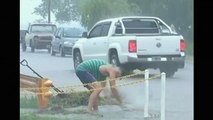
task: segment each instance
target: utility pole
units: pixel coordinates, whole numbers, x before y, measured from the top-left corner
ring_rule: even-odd
[[[48,23],[52,22],[51,21],[50,17],[51,18],[50,12],[51,0],[48,0]]]

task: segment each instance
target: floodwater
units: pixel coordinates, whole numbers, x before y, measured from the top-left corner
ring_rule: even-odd
[[[88,120],[86,119],[93,120],[142,120],[144,119],[143,110],[144,109],[137,109],[132,107],[131,105],[127,106],[124,108],[121,107],[116,105],[102,105],[104,106],[99,106],[99,110],[100,109],[98,113],[86,113],[86,106],[81,106],[74,108],[68,108],[64,110],[69,111],[65,113],[67,114],[58,111],[58,113],[51,114],[49,113],[46,114],[42,113],[37,113],[37,110],[21,109],[21,112],[33,112],[38,115],[43,116],[47,116],[57,118],[67,118],[71,120]],[[155,113],[152,114],[160,115],[157,112]],[[157,117],[159,117],[158,115]]]
[[[109,105],[99,106],[99,112],[104,116],[98,115],[94,115],[88,114],[84,112],[77,112],[86,110],[86,106],[75,108],[71,108],[68,110],[73,110],[76,112],[70,112],[70,114],[61,114],[60,112],[53,114],[39,114],[42,115],[46,115],[54,117],[60,117],[65,118],[67,117],[72,120],[108,120],[143,120],[144,98],[144,83],[135,84],[133,85],[123,86],[117,87],[123,98],[126,108],[121,108],[115,105]],[[168,78],[166,81],[166,89],[165,116],[166,120],[193,120],[193,84],[193,63],[188,63],[187,61],[185,68],[178,70],[173,78]],[[20,52],[20,60],[24,59],[28,60],[29,65],[40,74],[44,77],[46,77],[53,81],[55,86],[61,86],[73,84],[80,84],[80,82],[76,76],[73,69],[73,64],[72,57],[70,56],[62,58],[58,56],[52,56],[47,54],[47,50],[41,51],[38,50],[34,53],[30,53],[29,50],[26,52]],[[161,81],[159,78],[154,80],[150,80],[149,103],[149,113],[160,113]],[[137,76],[118,81],[118,84],[122,84],[122,81],[125,83],[135,81],[139,79],[144,78],[144,76]],[[20,66],[20,73],[35,76],[27,67]],[[152,70],[154,71],[150,71],[151,74],[158,74],[159,71]],[[20,108],[21,111],[31,112],[26,109]]]
[[[90,114],[86,112],[87,106],[81,106],[73,108],[63,108],[62,110],[47,112],[42,113],[37,113],[38,110],[34,109],[21,109],[21,112],[33,112],[38,115],[45,116],[61,118],[67,118],[71,120],[88,120],[86,119],[93,120],[144,120],[144,93],[144,85],[142,84],[136,84],[138,85],[121,87],[119,90],[123,99],[123,105],[122,107],[117,105],[99,105],[99,112]],[[154,118],[160,119],[160,111],[155,109],[150,108],[152,109],[149,109],[150,116]],[[108,90],[104,90],[100,95],[101,97],[105,96],[105,97],[110,95],[110,93]],[[150,101],[152,101],[153,96],[151,91],[150,94]],[[159,109],[160,103],[159,103],[158,107],[154,107]],[[135,88],[138,90],[133,89],[131,88]],[[65,110],[66,112],[63,111]]]

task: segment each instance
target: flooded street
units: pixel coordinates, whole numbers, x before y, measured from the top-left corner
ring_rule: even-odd
[[[140,76],[136,76],[118,81],[118,85],[121,85],[118,89],[123,99],[125,108],[122,108],[116,105],[109,105],[99,106],[99,114],[104,116],[97,115],[93,115],[79,112],[75,112],[70,114],[48,114],[48,116],[52,116],[72,119],[75,120],[84,120],[88,119],[93,120],[144,120],[144,95],[145,97],[144,88],[144,82],[139,83],[130,85],[122,86],[122,84],[139,80],[145,77],[142,75],[138,75]],[[193,72],[193,63],[187,61],[185,68],[178,71],[173,78],[166,79],[166,104],[165,106],[166,112],[165,114],[166,120],[193,120]],[[46,78],[46,77],[53,81],[53,84],[58,87],[62,86],[69,85],[81,84],[74,72],[73,65],[72,56],[61,57],[59,56],[52,56],[45,50],[38,50],[32,53],[28,50],[27,52],[22,52],[20,49],[20,61],[26,59],[31,67],[42,76]],[[161,79],[153,79],[155,80],[150,80],[149,85],[150,86],[149,90],[149,110],[150,114],[155,114],[159,115],[160,111],[161,83]],[[20,65],[20,73],[28,75],[37,76],[26,67]],[[86,106],[80,106],[76,108],[70,108],[66,110],[73,111],[82,111],[86,110]],[[150,70],[150,75],[159,74],[159,70]],[[20,110],[26,112],[30,110],[20,108]],[[79,89],[86,89],[81,86]]]
[[[20,34],[19,38],[20,46],[20,62],[26,59],[27,65],[20,64],[20,115],[22,120],[104,120],[194,120],[194,18],[194,0],[163,0],[159,1],[155,0],[20,0],[19,8],[19,24]],[[95,93],[89,98],[90,93],[83,85],[75,73],[74,62],[76,67],[81,62],[90,59],[102,59],[116,65],[127,64],[121,68],[131,70],[136,68],[142,70],[146,68],[160,68],[158,69],[148,69],[149,74],[149,78],[158,75],[158,77],[149,80],[149,89],[144,82],[145,74],[132,75],[140,70],[135,70],[130,76],[116,81],[116,88],[122,100],[122,106],[116,105],[117,102],[111,92],[109,83],[107,83],[107,88],[100,92],[98,108],[99,112],[92,114],[86,112],[89,99],[94,110],[96,109],[94,104],[97,97]],[[108,75],[112,77],[113,70],[103,67],[98,67],[98,60],[94,63],[89,63],[83,64],[89,69],[97,74],[96,76]],[[166,84],[162,88],[162,84],[160,71],[167,72]],[[47,80],[48,89],[36,89],[36,88],[45,86]],[[80,71],[78,76],[83,79],[85,72]],[[144,113],[148,113],[150,118],[144,118]],[[60,96],[59,93],[66,94],[70,94],[65,97]],[[43,113],[38,110],[42,107],[48,109],[43,109]],[[38,91],[46,94],[36,95]],[[48,94],[49,99],[42,97]],[[52,91],[54,97],[50,97]],[[109,102],[102,99],[109,99]],[[87,95],[83,94],[86,90]],[[44,81],[38,81],[44,78]],[[147,96],[147,89],[149,93]],[[55,100],[58,96],[60,98]],[[30,80],[29,78],[35,78]],[[97,85],[92,86],[97,87]]]

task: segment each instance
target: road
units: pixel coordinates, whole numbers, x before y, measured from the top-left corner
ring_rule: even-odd
[[[193,61],[189,62],[187,61],[184,69],[179,69],[175,74],[174,78],[167,78],[166,81],[166,120],[193,120],[193,111],[194,107],[193,98],[193,86],[194,82],[193,73],[194,75]],[[72,56],[61,57],[58,55],[52,56],[45,50],[35,50],[35,53],[31,53],[28,47],[27,52],[22,52],[20,48],[20,61],[24,59],[28,60],[28,65],[32,68],[38,73],[45,78],[52,80],[55,86],[60,86],[76,84],[81,84],[74,72],[73,65]],[[122,96],[126,105],[133,111],[136,110],[143,110],[144,102],[144,84],[142,83],[132,85],[119,87],[118,89]],[[150,93],[149,97],[150,101],[149,102],[149,111],[160,111],[160,83],[160,79],[150,80]],[[37,77],[30,69],[25,66],[20,65],[20,73]],[[140,76],[136,76],[132,78],[128,78],[123,80],[119,84],[126,83],[124,82],[129,82],[143,78],[141,74]],[[142,119],[138,116],[143,116],[143,114],[136,112],[131,113],[137,120]],[[149,70],[150,74],[159,74],[159,70]],[[109,111],[107,106],[102,109],[101,107],[103,113]],[[120,119],[128,119],[128,115],[124,115],[127,117]],[[82,89],[86,89],[83,86]],[[114,113],[116,109],[115,107]]]

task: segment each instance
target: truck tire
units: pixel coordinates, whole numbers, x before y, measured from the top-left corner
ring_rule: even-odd
[[[51,46],[50,50],[51,49],[50,51],[52,52],[50,52],[51,56],[55,56],[56,53],[53,51],[53,47]]]
[[[160,73],[165,72],[166,73],[166,77],[171,78],[173,77],[176,71],[176,69],[172,67],[167,68],[163,67],[160,68]]]
[[[120,66],[120,62],[118,57],[117,52],[112,52],[110,56],[110,64],[117,66]]]
[[[63,47],[60,47],[59,52],[60,52],[60,56],[63,57],[65,56],[65,53],[63,51]]]
[[[77,52],[74,52],[73,58],[74,68],[76,71],[77,66],[81,63],[83,62],[82,59],[81,55],[79,51],[75,51]]]
[[[35,48],[33,44],[31,47],[31,52],[35,52]]]
[[[117,66],[122,70],[122,75],[127,75],[131,73],[132,73],[133,70],[131,69],[129,69],[129,65],[127,64],[121,64],[118,57],[117,52],[113,51],[110,56],[110,64]]]
[[[35,52],[35,44],[33,40],[30,42],[31,52]]]
[[[22,43],[22,51],[25,52],[26,52],[26,47],[27,49],[26,43],[22,41],[21,45]]]
[[[52,52],[51,51],[51,48],[48,48],[48,53]]]

